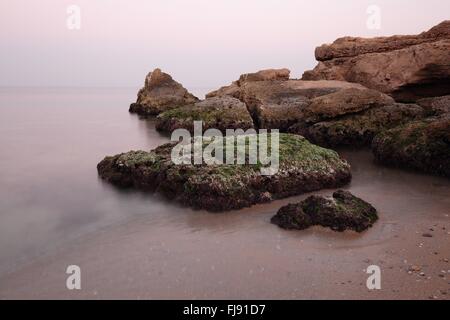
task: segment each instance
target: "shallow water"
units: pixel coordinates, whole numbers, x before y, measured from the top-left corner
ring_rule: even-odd
[[[154,289],[142,288],[142,284],[129,284],[123,290],[126,297],[264,297],[296,297],[300,286],[311,288],[311,283],[320,281],[320,274],[312,276],[315,281],[292,283],[290,275],[310,260],[307,270],[322,269],[331,259],[337,268],[351,264],[353,260],[343,260],[329,252],[330,248],[347,252],[360,248],[366,249],[368,259],[377,260],[388,244],[403,237],[402,230],[409,228],[417,234],[417,226],[438,223],[448,224],[450,209],[450,180],[375,165],[369,151],[339,151],[352,165],[353,181],[346,188],[374,205],[379,210],[380,220],[372,229],[361,234],[351,232],[339,233],[317,227],[301,232],[287,232],[269,224],[270,218],[281,205],[307,197],[305,195],[228,213],[215,214],[183,208],[157,197],[132,191],[120,191],[98,179],[96,165],[104,156],[132,150],[153,148],[169,139],[155,132],[153,120],[142,120],[126,111],[137,89],[0,89],[0,275],[4,279],[35,261],[75,246],[79,261],[88,261],[95,252],[107,263],[115,261],[113,272],[121,272],[123,277],[151,272]],[[145,265],[137,271],[127,263],[135,258]],[[104,292],[104,297],[123,297],[115,293],[113,287]],[[285,286],[266,293],[263,289],[279,285]],[[73,263],[63,256],[59,261],[65,265]],[[124,255],[119,262],[113,259],[119,253]],[[359,264],[365,255],[361,253],[357,257]],[[321,194],[330,194],[333,190],[322,190]],[[97,268],[104,271],[105,266],[101,264]],[[218,295],[217,286],[224,290]],[[105,253],[99,254],[96,245]]]

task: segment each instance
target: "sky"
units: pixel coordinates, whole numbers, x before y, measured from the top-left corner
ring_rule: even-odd
[[[170,74],[178,81],[187,87],[220,87],[238,78],[240,74],[270,68],[290,68],[292,78],[300,78],[303,72],[315,66],[314,49],[320,44],[329,43],[342,36],[360,36],[369,37],[400,34],[415,34],[425,31],[442,21],[450,18],[450,0],[319,0],[120,0],[0,0],[0,86],[64,86],[87,87],[141,87],[147,73],[157,67]],[[67,8],[75,4],[80,10],[79,29],[69,29],[68,22],[73,21],[73,12],[67,12]],[[375,16],[378,28],[368,27],[368,21],[372,21]],[[367,9],[374,5],[381,11],[377,14]]]

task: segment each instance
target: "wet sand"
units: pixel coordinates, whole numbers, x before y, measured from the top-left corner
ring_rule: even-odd
[[[374,205],[378,209],[380,220],[369,230],[360,234],[353,232],[338,233],[318,226],[304,231],[286,231],[270,224],[270,218],[283,204],[304,199],[304,195],[232,212],[215,214],[183,208],[159,198],[132,191],[122,192],[96,178],[95,166],[102,156],[138,148],[151,148],[165,140],[154,131],[152,122],[146,122],[127,114],[123,104],[129,98],[128,93],[119,94],[110,107],[104,100],[104,93],[95,93],[101,104],[80,110],[70,105],[67,110],[47,106],[48,118],[38,123],[39,113],[34,114],[2,109],[2,115],[16,121],[14,127],[2,122],[1,146],[13,148],[19,142],[29,144],[29,148],[17,148],[7,156],[28,155],[30,148],[37,157],[33,165],[17,161],[13,167],[4,154],[0,160],[0,171],[7,179],[0,183],[1,189],[9,196],[22,195],[11,200],[4,195],[1,213],[0,236],[0,299],[46,299],[113,298],[136,299],[305,299],[450,299],[450,180],[375,165],[369,151],[339,151],[352,165],[353,181],[346,189]],[[73,264],[81,266],[81,291],[66,289],[66,267]],[[378,265],[381,269],[381,290],[367,290],[365,269],[370,265]],[[33,137],[23,134],[17,122],[21,123],[24,132],[33,126]],[[50,156],[56,152],[61,156],[48,164]],[[420,267],[420,271],[407,272],[412,265]],[[53,136],[42,146],[38,141]],[[71,122],[61,123],[69,113]],[[333,190],[322,190],[320,194],[331,194]],[[81,95],[88,102],[93,98]],[[423,237],[424,232],[433,237]]]

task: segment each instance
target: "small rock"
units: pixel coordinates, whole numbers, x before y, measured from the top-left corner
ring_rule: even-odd
[[[346,191],[342,190],[335,191],[332,197],[317,196],[313,195],[298,203],[286,205],[279,209],[276,215],[272,217],[271,222],[285,229],[295,229],[302,230],[314,225],[319,225],[330,228],[336,231],[343,231],[349,229],[361,232],[369,228],[378,218],[376,209],[368,203]]]
[[[430,238],[434,236],[428,233],[425,233],[421,235],[424,237],[429,237]]]
[[[421,271],[421,267],[415,265],[411,265],[413,266],[410,266],[408,270],[412,272],[419,272]]]

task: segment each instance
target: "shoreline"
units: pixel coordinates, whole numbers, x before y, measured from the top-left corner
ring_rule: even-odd
[[[42,258],[0,279],[0,299],[52,299],[101,299],[105,298],[142,299],[331,299],[448,299],[450,292],[450,264],[444,261],[450,251],[450,219],[445,211],[446,203],[442,197],[450,185],[445,179],[378,167],[370,161],[370,155],[364,151],[342,151],[343,155],[351,162],[355,179],[347,189],[358,195],[363,195],[380,211],[380,220],[369,230],[361,234],[347,231],[341,234],[317,226],[305,231],[284,231],[270,224],[270,216],[283,204],[305,198],[308,194],[236,211],[218,214],[173,207],[166,214],[173,214],[173,219],[168,224],[165,218],[142,215],[82,237],[55,255]],[[65,289],[65,267],[70,264],[79,264],[82,271],[82,290],[75,292]],[[363,270],[372,264],[379,265],[382,271],[382,290],[369,291],[364,284],[368,276]],[[397,180],[395,184],[377,194],[371,190],[378,188],[384,180]],[[423,192],[430,185],[438,186],[431,196]],[[421,203],[423,199],[436,200],[435,205],[424,209],[429,205]],[[402,195],[389,192],[403,184]],[[412,266],[420,266],[420,272],[407,272]],[[411,182],[418,178],[422,180],[421,187]],[[323,190],[318,194],[330,194],[333,190]],[[433,237],[423,237],[423,233],[431,233]],[[405,206],[410,208],[410,212],[403,212]],[[435,194],[440,188],[443,195]]]

